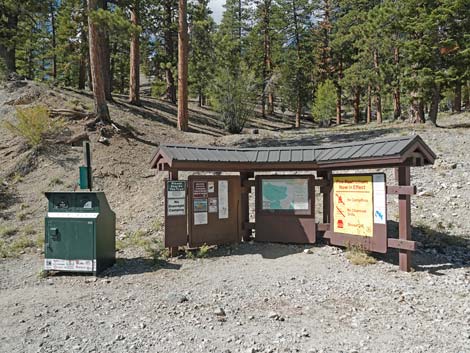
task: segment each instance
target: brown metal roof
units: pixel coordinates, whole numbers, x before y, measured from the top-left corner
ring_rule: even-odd
[[[206,147],[182,145],[161,145],[157,150],[151,162],[151,167],[166,170],[172,169],[180,170],[223,171],[295,170],[321,169],[371,168],[376,167],[389,167],[401,165],[422,165],[433,164],[436,156],[433,152],[419,136],[410,136],[339,144],[308,146],[286,147],[231,148],[227,147]]]

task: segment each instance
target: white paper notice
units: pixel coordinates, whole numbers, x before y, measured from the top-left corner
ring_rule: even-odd
[[[219,219],[226,219],[229,217],[228,212],[228,181],[226,180],[219,180],[218,183],[218,202],[219,206],[218,215]]]
[[[215,185],[213,181],[209,181],[208,184],[208,193],[214,193],[215,191]]]
[[[208,213],[206,212],[197,212],[195,213],[194,214],[194,225],[201,225],[208,224]]]
[[[373,174],[373,192],[374,214],[374,223],[379,224],[386,224],[386,195],[385,174]]]

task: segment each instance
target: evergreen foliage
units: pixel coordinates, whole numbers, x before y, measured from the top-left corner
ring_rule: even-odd
[[[415,122],[430,121],[437,125],[438,112],[442,110],[457,112],[470,107],[470,4],[467,0],[227,0],[220,24],[214,21],[208,0],[195,0],[188,3],[189,45],[189,93],[202,105],[214,104],[229,131],[240,131],[248,114],[246,110],[265,116],[283,113],[297,128],[312,113],[316,120],[336,116],[337,123],[352,116],[353,123],[359,123],[364,114],[368,121],[374,116],[378,122],[389,119],[408,119]],[[1,0],[0,5],[0,78],[8,78],[13,72],[28,79],[52,82],[57,85],[82,89],[91,89],[88,20],[98,24],[100,33],[101,71],[105,73],[106,100],[111,99],[111,92],[128,94],[131,68],[142,65],[141,71],[151,80],[151,94],[176,104],[178,43],[178,1],[139,0],[97,1],[99,10],[87,12],[87,0]],[[135,32],[139,34],[140,61],[130,62],[130,39]],[[139,5],[139,26],[131,23],[131,9]]]
[[[336,102],[336,90],[335,86],[331,80],[327,80],[318,85],[315,95],[314,102],[312,109],[312,115],[315,121],[319,121],[331,118],[335,116],[336,112],[335,106]]]

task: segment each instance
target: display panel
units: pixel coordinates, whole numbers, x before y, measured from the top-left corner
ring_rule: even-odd
[[[267,178],[261,180],[262,208],[264,210],[309,210],[309,200],[308,179],[304,178],[291,178],[275,179]]]
[[[341,176],[333,176],[333,192],[334,232],[361,236],[372,237],[373,233],[374,214],[373,199],[372,175],[345,175]]]

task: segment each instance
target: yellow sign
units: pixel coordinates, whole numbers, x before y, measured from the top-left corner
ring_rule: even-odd
[[[333,184],[334,232],[370,237],[373,237],[373,192],[372,175],[344,175],[340,176],[333,176]]]

